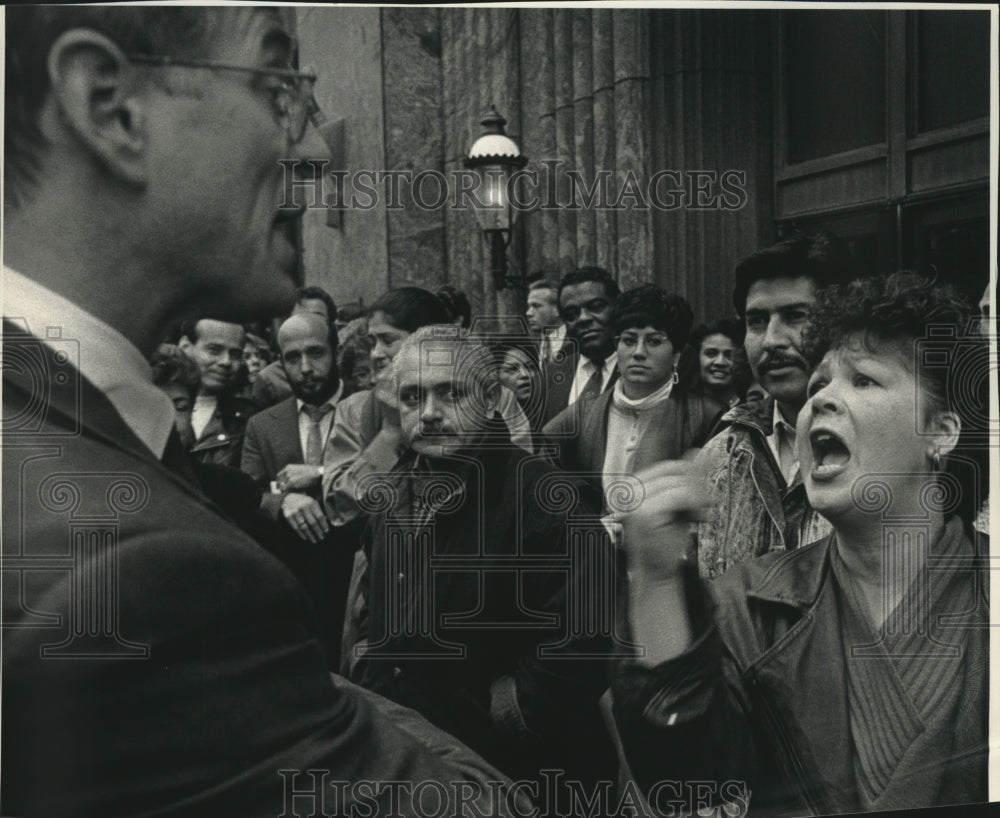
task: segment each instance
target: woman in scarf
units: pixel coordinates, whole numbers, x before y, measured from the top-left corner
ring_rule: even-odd
[[[612,511],[620,491],[630,497],[627,485],[633,472],[663,460],[674,460],[693,447],[700,447],[726,406],[705,395],[691,396],[678,387],[677,362],[693,324],[693,311],[686,300],[648,283],[622,293],[616,300],[610,317],[616,336],[619,377],[612,387],[580,405],[571,404],[542,429],[546,441],[560,452],[560,466],[569,471],[586,472],[600,478]]]
[[[814,370],[797,429],[798,456],[811,505],[831,521],[833,534],[811,545],[744,563],[713,584],[714,611],[689,551],[689,520],[705,507],[707,491],[690,464],[666,463],[643,474],[647,502],[624,522],[630,569],[628,616],[633,639],[645,654],[617,665],[613,687],[615,719],[627,764],[652,802],[664,798],[655,783],[661,778],[715,782],[718,800],[763,811],[822,814],[944,805],[987,800],[988,615],[984,567],[988,549],[969,526],[987,489],[982,434],[988,406],[985,347],[969,330],[972,310],[947,290],[903,273],[861,281],[819,293],[807,347]]]

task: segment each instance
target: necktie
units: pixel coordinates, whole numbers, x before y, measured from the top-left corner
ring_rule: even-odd
[[[603,383],[603,367],[598,367],[589,379],[580,394],[578,399],[581,400],[595,398],[601,394]]]
[[[321,419],[334,409],[331,405],[325,404],[320,407],[304,404],[301,411],[307,416],[309,421],[307,434],[306,447],[304,454],[306,465],[318,465],[322,464],[323,448],[323,443],[320,430]]]

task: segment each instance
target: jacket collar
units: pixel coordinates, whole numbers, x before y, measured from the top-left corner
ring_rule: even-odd
[[[719,423],[722,428],[732,425],[749,428],[767,437],[773,432],[773,422],[775,399],[768,397],[763,400],[738,404],[723,415]]]
[[[753,570],[758,566],[750,565],[751,579],[746,595],[765,601],[786,604],[803,611],[810,609],[817,601],[830,569],[829,552],[835,535],[831,535],[811,545],[788,551],[760,572]]]

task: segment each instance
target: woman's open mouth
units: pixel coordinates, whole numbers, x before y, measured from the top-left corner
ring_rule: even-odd
[[[809,444],[812,448],[812,469],[810,473],[813,479],[821,481],[832,479],[842,472],[851,458],[851,452],[844,441],[832,432],[825,429],[817,429],[809,433]]]
[[[851,458],[850,450],[841,438],[829,430],[813,430],[809,437],[812,454],[812,463],[811,476],[814,480],[822,481],[831,479],[843,471]]]

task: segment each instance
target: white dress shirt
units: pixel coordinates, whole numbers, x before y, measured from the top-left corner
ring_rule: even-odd
[[[586,385],[598,367],[590,359],[580,354],[567,405],[571,405],[577,401],[581,392],[585,389]],[[610,354],[604,361],[602,367],[602,382],[601,393],[607,389],[612,375],[617,364],[617,351]]]
[[[561,324],[552,330],[543,331],[539,349],[539,360],[541,363],[552,362],[562,346],[565,338],[566,328],[565,324]]]
[[[799,465],[796,452],[796,429],[794,425],[786,422],[781,414],[778,403],[774,402],[773,431],[766,439],[788,487],[792,486],[795,482],[799,475]]]
[[[343,381],[341,381],[335,394],[319,406],[331,406],[331,411],[322,416],[319,423],[321,447],[320,451],[325,452],[329,436],[332,430],[336,407],[343,390]],[[302,409],[306,403],[300,399],[296,399],[298,418],[298,427],[301,449],[304,456],[307,451],[309,430],[311,425],[310,417]]]
[[[58,294],[4,265],[3,280],[3,317],[23,328],[55,350],[75,355],[79,373],[104,394],[139,440],[158,458],[162,456],[174,422],[175,410],[171,399],[152,383],[151,368],[138,348],[112,327]]]

